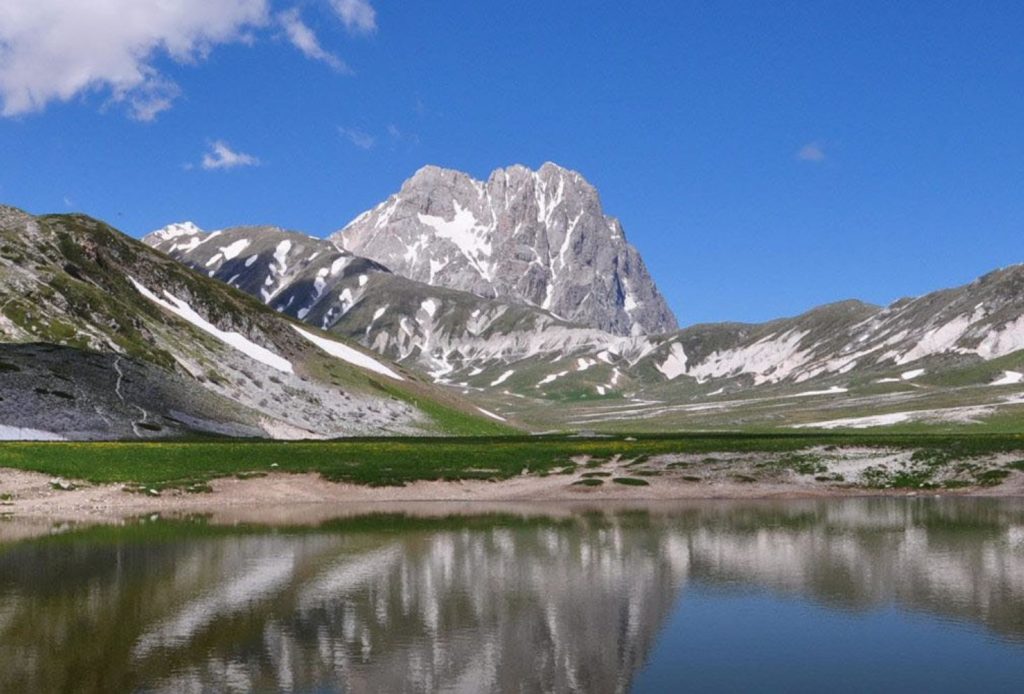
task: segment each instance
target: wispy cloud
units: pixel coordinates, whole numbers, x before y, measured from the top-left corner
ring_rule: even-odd
[[[245,40],[253,28],[266,24],[269,0],[176,0],[172,2],[141,2],[137,0],[94,0],[87,2],[69,2],[65,0],[3,0],[0,4],[0,115],[17,116],[44,110],[50,103],[70,100],[89,91],[107,90],[114,102],[124,103],[134,119],[151,120],[170,106],[181,90],[153,65],[162,54],[181,64],[202,61],[217,44]]]
[[[291,44],[309,58],[325,63],[337,72],[349,74],[352,72],[348,65],[342,60],[322,47],[314,31],[303,22],[298,8],[293,8],[277,15],[278,20]]]
[[[376,138],[372,135],[360,129],[339,126],[338,130],[340,134],[358,148],[365,150],[370,150],[376,145]]]
[[[420,142],[419,136],[414,133],[407,132],[401,129],[396,125],[392,123],[387,125],[386,130],[393,147],[405,143],[411,145],[418,145]]]
[[[206,170],[226,170],[240,167],[257,166],[261,163],[258,158],[252,155],[232,150],[226,142],[218,140],[211,143],[209,151],[202,156],[201,167]]]
[[[368,0],[330,0],[333,8],[348,30],[353,33],[369,34],[377,31],[376,12]]]
[[[819,142],[811,142],[800,147],[795,156],[798,160],[815,163],[820,163],[826,160],[826,153],[823,145]]]

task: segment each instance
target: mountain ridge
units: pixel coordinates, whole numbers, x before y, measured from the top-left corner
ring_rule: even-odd
[[[974,421],[1016,407],[1018,395],[1004,393],[1024,381],[1024,265],[1015,264],[986,273],[970,283],[879,306],[852,299],[830,302],[793,316],[757,323],[706,323],[644,335],[627,310],[621,284],[630,280],[606,269],[635,254],[637,268],[644,268],[637,252],[626,241],[618,221],[604,214],[596,191],[577,174],[548,163],[536,172],[519,165],[497,170],[485,181],[441,167],[425,166],[403,184],[400,192],[352,220],[341,237],[322,239],[274,226],[240,226],[206,233],[191,222],[179,223],[145,236],[145,242],[207,278],[219,280],[290,317],[353,342],[464,397],[488,414],[547,427],[551,423],[612,426],[626,418],[668,426],[808,426],[825,410],[851,427],[889,421]],[[607,294],[585,307],[583,317],[569,320],[555,304],[559,290],[563,298]],[[562,290],[547,283],[554,244],[569,254]],[[511,279],[530,276],[509,267],[540,273],[541,283],[517,286]],[[909,406],[925,414],[896,411],[875,417],[862,411]],[[567,215],[587,220],[588,231],[576,235]],[[494,256],[521,260],[519,266],[491,263]],[[373,260],[353,251],[364,247],[380,251]],[[500,236],[513,244],[499,249],[492,241]],[[355,228],[363,240],[344,239]]]
[[[409,280],[380,267],[355,282],[351,276],[332,286],[347,300],[339,307],[338,298],[324,291],[327,308],[315,308],[306,318],[324,328],[355,340],[381,354],[429,374],[437,382],[462,388],[464,394],[495,392],[559,399],[566,392],[589,393],[594,397],[639,393],[668,384],[687,382],[682,389],[697,394],[789,383],[793,385],[863,373],[876,373],[878,379],[897,377],[917,361],[943,359],[961,364],[998,358],[1024,345],[1010,321],[1019,320],[1024,304],[1024,288],[1018,288],[1019,265],[992,272],[966,286],[899,301],[882,308],[852,298],[823,305],[794,316],[760,323],[697,324],[664,335],[624,337],[572,323],[530,305],[502,302]],[[989,311],[964,324],[963,310],[971,292],[987,292]],[[217,251],[216,244],[178,258],[198,269],[204,268]],[[266,234],[268,247],[278,243],[285,233],[249,227],[249,234]],[[948,327],[934,336],[940,314],[960,325],[959,332]],[[979,353],[976,349],[988,335],[990,346]],[[297,315],[284,301],[276,308]],[[236,242],[231,234],[221,237],[225,243]]]
[[[266,307],[260,300],[188,269],[172,259],[98,221],[83,215],[33,215],[7,207],[0,208],[0,371],[5,383],[0,401],[0,425],[45,432],[49,423],[71,438],[154,438],[197,434],[299,438],[367,434],[413,434],[445,431],[433,413],[457,412],[469,429],[486,417],[451,394],[429,385],[416,375],[337,339],[330,339]]]

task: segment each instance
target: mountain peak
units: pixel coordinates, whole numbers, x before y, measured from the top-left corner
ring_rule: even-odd
[[[403,185],[403,188],[410,186],[414,186],[432,183],[442,182],[450,185],[460,180],[472,180],[468,174],[457,170],[429,164],[418,169]]]
[[[617,220],[604,214],[596,189],[578,173],[548,161],[535,171],[518,164],[493,171],[487,181],[479,181],[464,173],[435,166],[424,166],[384,203],[363,214],[330,238],[337,244],[355,254],[372,259],[413,280],[543,308],[569,321],[623,335],[652,334],[674,330],[677,324],[635,248],[628,244]]]
[[[146,235],[146,238],[150,238],[162,241],[167,241],[178,237],[205,234],[206,232],[191,221],[185,221],[167,225]]]
[[[582,175],[578,172],[551,161],[545,161],[537,171],[538,174],[543,175],[553,175],[578,178],[582,180]]]

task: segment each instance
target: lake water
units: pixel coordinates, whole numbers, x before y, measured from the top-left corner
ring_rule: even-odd
[[[38,528],[7,519],[0,529],[0,692],[175,692],[284,691],[305,692],[761,691],[810,692],[919,691],[1024,692],[1024,502],[919,498],[768,502],[702,502],[617,509],[573,506],[489,507],[480,513],[445,516],[438,506],[271,527],[240,526],[202,520],[141,520],[120,526]]]

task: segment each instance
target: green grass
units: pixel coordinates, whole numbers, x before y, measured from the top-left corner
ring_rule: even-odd
[[[649,486],[649,482],[647,480],[639,478],[623,477],[612,478],[612,482],[622,485],[629,486]]]
[[[775,463],[777,466],[791,469],[801,475],[809,475],[822,474],[827,472],[827,466],[815,456],[806,454],[791,454],[783,457]]]
[[[431,397],[420,397],[401,388],[370,379],[370,383],[378,389],[397,399],[410,403],[425,413],[442,434],[450,436],[500,436],[518,433],[517,429],[480,413],[469,414],[456,408],[437,401],[433,392]]]
[[[625,435],[588,439],[559,436],[506,436],[451,438],[367,438],[322,442],[279,442],[245,441],[110,443],[16,442],[0,444],[0,467],[16,468],[96,483],[129,483],[156,489],[198,487],[213,478],[263,472],[318,473],[328,479],[370,485],[399,485],[419,480],[506,479],[523,473],[548,474],[564,470],[567,459],[581,454],[605,461],[617,455],[625,459],[671,453],[706,454],[717,452],[771,452],[784,454],[819,445],[847,445],[915,449],[923,466],[934,460],[964,460],[992,453],[1024,450],[1024,435],[979,436],[862,434],[747,434],[637,435],[628,442]],[[920,480],[904,480],[909,485]]]

